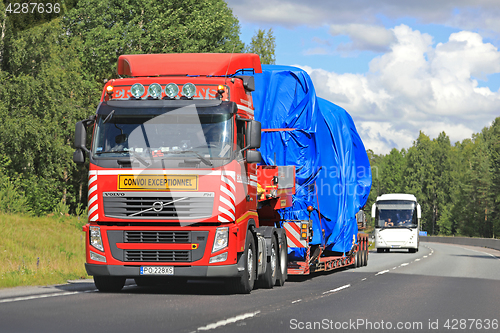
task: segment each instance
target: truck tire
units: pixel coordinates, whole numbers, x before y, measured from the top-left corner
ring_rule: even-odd
[[[384,249],[382,248],[377,248],[377,253],[383,253],[384,251]]]
[[[125,277],[113,276],[94,276],[94,282],[97,289],[102,292],[119,292],[123,287],[125,283]]]
[[[278,256],[279,256],[277,243],[276,238],[272,234],[271,241],[271,249],[270,253],[269,260],[266,264],[266,273],[261,276],[257,282],[258,286],[267,289],[272,289],[276,283],[278,266]]]
[[[247,231],[245,249],[242,258],[239,260],[243,260],[244,269],[241,276],[237,278],[228,280],[228,286],[231,291],[235,293],[242,294],[246,294],[250,293],[254,286],[256,275],[256,254],[255,243],[253,235],[250,230]]]
[[[275,285],[278,286],[283,286],[287,278],[288,260],[288,250],[286,234],[284,232],[282,236],[282,241],[281,248],[279,248],[279,257],[277,261],[278,266],[277,269],[277,276]]]
[[[360,241],[359,259],[359,267],[361,267],[365,266],[364,264],[364,260],[365,258],[364,253],[365,249],[364,248],[365,246],[363,240]]]
[[[367,266],[368,262],[368,258],[369,252],[368,247],[368,243],[366,240],[365,245],[364,260],[364,266]]]

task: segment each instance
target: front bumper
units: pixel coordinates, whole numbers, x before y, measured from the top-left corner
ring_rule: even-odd
[[[168,276],[155,276],[158,277],[190,277],[194,278],[215,277],[239,277],[243,273],[238,270],[237,264],[232,265],[214,266],[189,266],[191,267],[174,266],[174,275]],[[107,265],[87,264],[86,262],[85,267],[88,275],[106,276],[121,276],[130,277],[130,278],[143,276],[145,275],[140,275],[140,266],[125,266]]]

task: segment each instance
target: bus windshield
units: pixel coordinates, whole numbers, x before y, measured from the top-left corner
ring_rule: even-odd
[[[377,202],[377,207],[375,219],[375,225],[379,228],[417,228],[418,224],[416,210],[416,202],[412,201],[398,200],[388,200],[386,201],[381,201]]]

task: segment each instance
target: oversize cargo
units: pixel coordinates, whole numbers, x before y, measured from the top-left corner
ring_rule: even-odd
[[[255,83],[256,89],[253,93],[253,100],[255,108],[255,119],[261,122],[263,134],[260,149],[264,165],[294,165],[296,169],[296,190],[291,207],[278,211],[283,220],[303,220],[312,219],[313,236],[310,245],[321,245],[326,252],[350,252],[358,231],[355,215],[366,203],[371,188],[371,171],[367,154],[350,115],[342,108],[324,99],[317,97],[311,79],[306,72],[298,68],[286,66],[262,65],[262,74],[255,74]],[[304,259],[308,248],[289,246],[289,259]],[[314,207],[314,213],[309,214],[307,210],[308,205]]]

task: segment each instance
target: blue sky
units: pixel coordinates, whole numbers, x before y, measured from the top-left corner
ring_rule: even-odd
[[[294,0],[226,0],[240,21],[242,41],[248,44],[257,29],[273,29],[277,44],[276,51],[277,64],[298,66],[308,71],[315,85],[318,95],[343,107],[351,114],[366,147],[378,153],[387,153],[393,148],[409,148],[422,130],[433,139],[444,130],[453,143],[468,138],[490,124],[500,113],[500,0],[352,0],[348,2],[320,0],[309,2]]]

